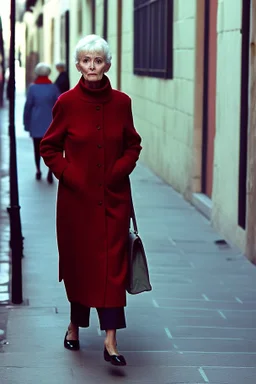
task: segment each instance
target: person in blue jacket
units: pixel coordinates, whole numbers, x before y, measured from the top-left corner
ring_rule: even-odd
[[[25,130],[29,132],[34,144],[34,153],[36,169],[36,179],[41,180],[42,173],[40,167],[40,143],[52,120],[52,109],[60,93],[57,87],[49,78],[51,71],[50,65],[41,62],[36,65],[35,69],[36,79],[28,88],[26,100],[24,108],[23,119]],[[49,169],[47,176],[47,180],[50,185],[53,181],[53,176],[51,171]]]

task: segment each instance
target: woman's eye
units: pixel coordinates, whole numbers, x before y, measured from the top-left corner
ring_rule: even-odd
[[[99,59],[97,60],[96,61],[97,64],[101,64],[102,62],[103,61]]]

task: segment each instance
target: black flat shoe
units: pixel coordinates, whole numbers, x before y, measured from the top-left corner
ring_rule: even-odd
[[[48,172],[47,179],[48,183],[51,184],[53,183],[53,177],[52,172]]]
[[[64,342],[64,347],[69,350],[73,350],[76,351],[80,349],[80,345],[79,340],[67,340],[68,330],[65,335]]]
[[[113,365],[118,366],[124,366],[126,365],[126,361],[124,357],[125,356],[119,355],[110,355],[105,346],[104,351],[104,357],[105,361],[109,362]]]
[[[40,171],[36,173],[36,180],[41,180],[41,177],[42,175]]]

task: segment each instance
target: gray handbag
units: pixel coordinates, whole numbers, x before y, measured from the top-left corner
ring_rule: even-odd
[[[129,258],[128,274],[127,285],[126,289],[128,293],[133,295],[152,290],[152,285],[151,287],[148,269],[147,260],[144,248],[142,241],[138,233],[138,229],[136,219],[133,203],[132,201],[132,206],[131,219],[133,226],[133,228],[130,227],[129,234],[129,250],[128,254]]]

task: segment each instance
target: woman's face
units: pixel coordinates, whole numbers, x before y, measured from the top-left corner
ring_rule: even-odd
[[[79,56],[79,61],[76,65],[77,68],[79,72],[81,72],[85,80],[90,81],[98,81],[102,79],[104,73],[106,73],[109,69],[111,64],[107,64],[105,60],[105,55],[102,53],[97,53],[81,52]]]

